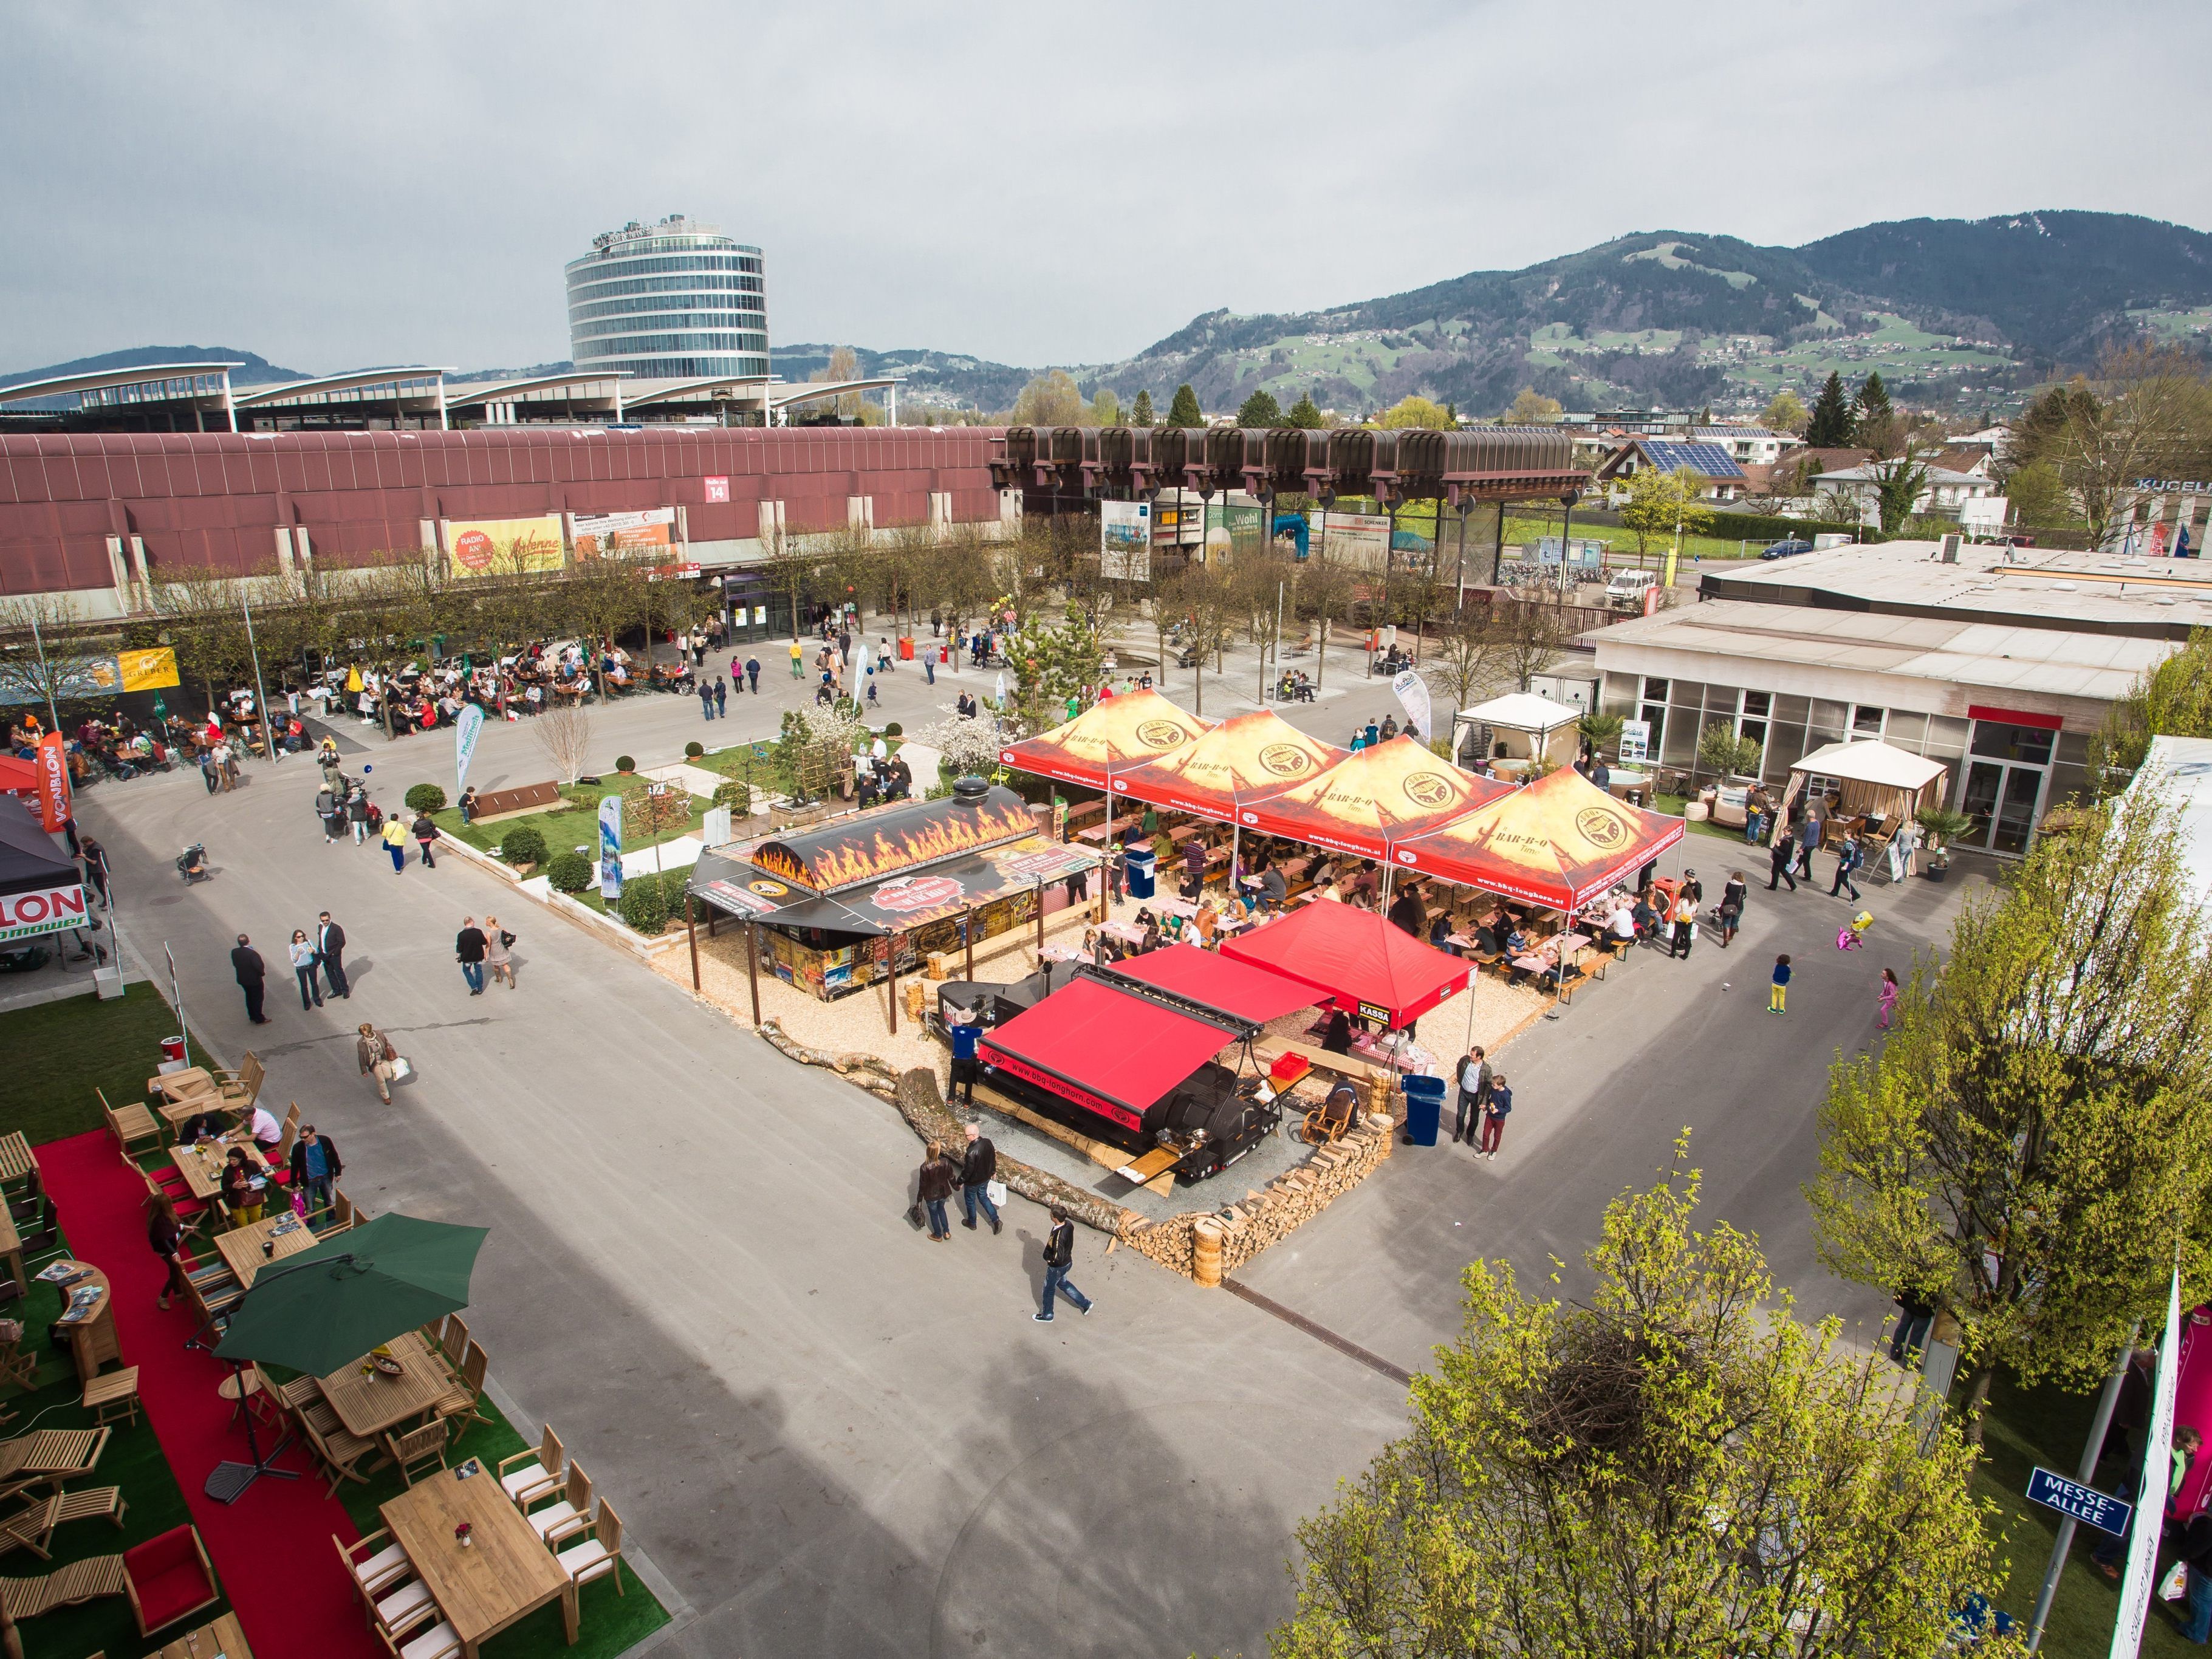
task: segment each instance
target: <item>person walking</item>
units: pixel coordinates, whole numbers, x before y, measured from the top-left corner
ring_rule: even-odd
[[[510,951],[515,936],[503,929],[495,916],[489,915],[484,920],[483,929],[486,938],[485,961],[491,980],[495,982],[504,980],[511,989],[516,988],[514,962]]]
[[[757,656],[748,658],[745,664],[745,677],[753,695],[758,695],[758,681],[763,667]],[[732,680],[737,678],[733,669]]]
[[[1840,896],[1842,890],[1848,889],[1850,899],[1856,902],[1862,897],[1852,878],[1855,872],[1863,862],[1863,844],[1856,832],[1847,832],[1838,852],[1835,878],[1830,892],[1830,896]]]
[[[356,784],[348,797],[345,807],[346,817],[351,827],[355,845],[362,845],[365,842],[368,817],[368,803],[365,790]]]
[[[301,994],[303,1012],[325,1006],[319,978],[316,951],[304,930],[295,929],[289,947],[289,957],[295,970]]]
[[[487,955],[488,939],[472,917],[465,917],[463,927],[456,935],[455,952],[471,996],[483,994],[485,977],[483,964]]]
[[[1771,976],[1769,1012],[1781,1015],[1786,1012],[1786,991],[1791,977],[1791,957],[1786,953],[1778,956]]]
[[[345,835],[347,823],[346,811],[343,799],[330,794],[327,805],[320,812],[326,845],[332,844]]]
[[[1879,990],[1880,1029],[1888,1030],[1900,991],[1899,984],[1893,969],[1886,967],[1881,970],[1881,981]]]
[[[310,1213],[316,1208],[328,1209],[332,1206],[334,1185],[343,1172],[343,1165],[334,1142],[320,1137],[313,1124],[302,1124],[289,1154],[291,1190],[304,1200]]]
[[[1727,948],[1738,931],[1747,899],[1747,884],[1741,871],[1734,871],[1725,884],[1718,908],[1721,947]]]
[[[391,858],[395,873],[404,872],[405,862],[405,848],[408,837],[407,827],[395,816],[385,821],[380,839]]]
[[[1051,1322],[1054,1316],[1053,1310],[1056,1292],[1066,1297],[1085,1316],[1092,1312],[1095,1304],[1070,1282],[1067,1276],[1072,1266],[1074,1244],[1074,1225],[1064,1209],[1055,1205],[1051,1209],[1052,1225],[1043,1245],[1043,1263],[1046,1269],[1042,1294],[1042,1310],[1032,1316],[1035,1322]]]
[[[357,1026],[356,1055],[361,1075],[373,1076],[381,1102],[391,1104],[390,1085],[394,1078],[398,1053],[388,1036],[367,1022]]]
[[[173,1216],[162,1207],[162,1199],[159,1194],[149,1194],[145,1201],[148,1213],[147,1235],[149,1249],[167,1264],[167,1279],[157,1298],[157,1310],[167,1310],[173,1296],[190,1303],[190,1287],[181,1256],[184,1240],[183,1231]]]
[[[434,843],[439,839],[441,832],[427,810],[419,811],[411,828],[411,833],[420,849],[420,861],[425,868],[434,868]]]
[[[728,696],[728,688],[721,678],[718,676],[713,688],[713,693],[715,717],[719,719],[726,719],[726,703]]]
[[[216,793],[222,780],[222,775],[216,758],[216,751],[211,748],[203,752],[201,768],[206,792],[210,796]]]
[[[791,643],[789,649],[791,676],[793,679],[803,678],[803,666],[804,649],[799,640],[795,636]]]
[[[1786,881],[1793,893],[1798,885],[1791,868],[1796,852],[1796,845],[1791,835],[1785,832],[1778,836],[1771,852],[1769,891],[1776,890],[1778,884]]]
[[[962,1091],[965,1091],[964,1103],[974,1105],[973,1088],[978,1074],[977,1049],[980,1029],[975,1011],[955,1008],[948,1025],[952,1053],[947,1101],[948,1104],[963,1100]]]
[[[345,930],[333,922],[330,912],[319,913],[319,923],[314,938],[317,957],[332,994],[341,999],[349,998],[349,987],[343,961],[346,941]]]
[[[976,1211],[980,1207],[995,1236],[1002,1231],[998,1210],[989,1197],[988,1186],[995,1177],[996,1164],[994,1146],[974,1122],[966,1126],[966,1145],[963,1152],[959,1174],[964,1215],[963,1226],[972,1231],[977,1227]]]
[[[1808,806],[1798,830],[1797,872],[1809,882],[1814,878],[1812,865],[1814,853],[1821,845],[1826,818],[1825,804],[1816,798]]]
[[[1478,1146],[1484,1099],[1492,1083],[1483,1047],[1472,1047],[1457,1068],[1455,1126],[1451,1139],[1455,1144]]]
[[[1504,1073],[1493,1075],[1485,1103],[1480,1133],[1480,1155],[1493,1160],[1501,1145],[1504,1121],[1513,1108],[1512,1093]]]
[[[702,708],[702,719],[710,723],[714,717],[714,690],[712,684],[702,678],[696,684],[696,691]]]
[[[236,945],[230,954],[236,980],[242,990],[246,1012],[251,1024],[258,1024],[270,1023],[263,1013],[265,969],[263,957],[251,947],[248,935],[242,933],[236,936]]]
[[[1669,949],[1669,959],[1686,959],[1691,956],[1698,908],[1686,884],[1678,894],[1671,912],[1672,929]]]
[[[956,1167],[945,1158],[941,1144],[933,1140],[927,1144],[926,1158],[918,1172],[918,1199],[926,1210],[931,1242],[945,1242],[949,1239],[950,1225],[945,1206],[951,1194],[957,1177]]]

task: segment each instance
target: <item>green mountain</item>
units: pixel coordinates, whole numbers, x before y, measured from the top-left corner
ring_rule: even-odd
[[[301,372],[273,365],[258,355],[236,348],[180,345],[133,348],[21,371],[0,373],[0,386],[149,365],[188,362],[228,362],[241,365],[231,372],[234,386],[261,385],[310,378]]]

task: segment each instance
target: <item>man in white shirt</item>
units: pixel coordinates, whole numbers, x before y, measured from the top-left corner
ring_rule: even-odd
[[[1632,911],[1624,898],[1617,902],[1607,922],[1607,930],[1613,938],[1630,942],[1635,939],[1635,927]]]
[[[265,1154],[273,1154],[283,1140],[283,1127],[266,1109],[257,1104],[252,1109],[248,1122],[249,1133],[258,1148]]]

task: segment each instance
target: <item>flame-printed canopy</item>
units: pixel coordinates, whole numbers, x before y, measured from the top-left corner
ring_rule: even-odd
[[[1190,744],[1210,728],[1155,690],[1144,690],[1118,695],[1099,702],[1071,721],[1002,749],[1000,762],[1010,768],[1086,787],[1105,789],[1109,777],[1126,769],[1146,765]]]
[[[1562,769],[1429,833],[1395,842],[1392,854],[1398,863],[1413,871],[1563,910],[1573,908],[1601,893],[1682,837],[1684,821],[1632,806],[1613,799],[1570,769]]]
[[[1511,786],[1477,777],[1435,756],[1412,736],[1402,734],[1375,746],[1362,749],[1307,781],[1237,808],[1237,821],[1245,828],[1380,860],[1388,856],[1392,844],[1437,827],[1511,790]]]
[[[1346,758],[1346,752],[1301,732],[1268,709],[1231,718],[1161,759],[1113,776],[1111,787],[1115,794],[1225,822],[1231,822],[1237,807],[1312,778]]]
[[[961,854],[976,852],[1034,836],[1037,826],[1028,805],[1011,790],[997,787],[973,804],[952,799],[902,803],[836,819],[806,833],[769,839],[738,850],[738,855],[770,876],[813,894],[836,893]]]

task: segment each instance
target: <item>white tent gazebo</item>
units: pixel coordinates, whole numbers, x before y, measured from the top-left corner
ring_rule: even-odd
[[[1942,763],[1870,738],[1831,744],[1807,754],[1792,766],[1779,820],[1786,823],[1789,808],[1818,780],[1822,789],[1834,788],[1842,819],[1880,820],[1875,843],[1883,847],[1923,809],[1944,804],[1948,769]],[[1903,862],[1918,839],[1917,830],[1905,835]]]
[[[1455,717],[1455,755],[1463,753],[1469,738],[1486,726],[1492,732],[1489,752],[1478,758],[1526,761],[1541,755],[1559,765],[1573,761],[1578,740],[1577,727],[1585,711],[1555,702],[1537,693],[1522,691],[1508,694],[1459,711]]]

